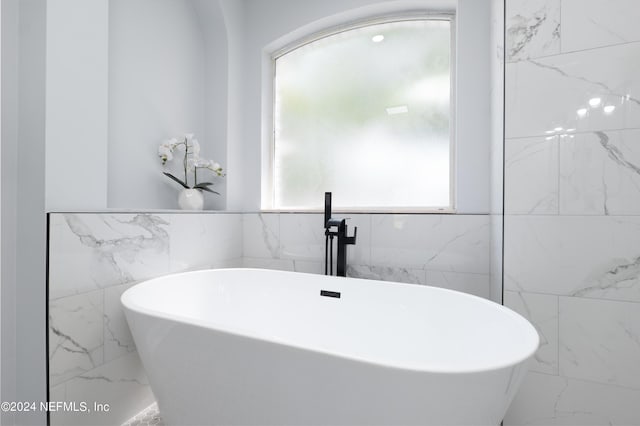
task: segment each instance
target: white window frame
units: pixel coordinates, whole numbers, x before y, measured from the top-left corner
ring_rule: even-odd
[[[445,20],[450,22],[450,108],[449,199],[450,205],[446,207],[427,207],[421,208],[397,206],[392,207],[356,206],[336,209],[341,212],[376,213],[456,213],[456,131],[456,88],[457,84],[456,61],[456,12],[440,12],[436,13],[422,12],[409,12],[395,15],[389,15],[353,21],[318,31],[289,43],[282,47],[267,53],[268,66],[266,70],[268,74],[263,76],[263,83],[268,86],[262,101],[263,119],[262,132],[261,211],[285,212],[321,212],[320,208],[290,209],[282,209],[274,207],[274,201],[275,195],[274,184],[275,138],[275,114],[274,110],[275,98],[276,60],[282,56],[292,51],[321,39],[343,32],[373,25],[398,22],[426,20]],[[323,199],[323,194],[318,194],[319,199]]]

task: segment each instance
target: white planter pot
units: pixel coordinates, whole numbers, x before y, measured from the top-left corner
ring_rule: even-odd
[[[203,210],[204,200],[203,194],[200,190],[196,189],[184,189],[179,192],[178,202],[181,209],[186,210]]]

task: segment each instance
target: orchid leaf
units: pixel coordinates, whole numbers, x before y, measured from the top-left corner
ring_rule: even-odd
[[[207,187],[213,185],[213,183],[211,182],[201,182],[194,186],[194,188],[202,188]]]
[[[167,172],[163,172],[164,176],[165,175],[176,182],[182,186],[186,189],[189,189],[189,187],[186,183],[179,179]]]
[[[212,193],[219,195],[220,195],[220,193],[212,190],[210,188],[204,187],[200,187],[202,188],[198,188],[196,189],[200,189],[200,190]]]

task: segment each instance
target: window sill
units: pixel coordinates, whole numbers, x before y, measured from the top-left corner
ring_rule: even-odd
[[[338,214],[457,214],[456,210],[451,208],[435,209],[398,208],[375,209],[359,208],[340,208],[334,209],[333,213]],[[258,212],[260,213],[301,214],[324,214],[324,209],[262,209]]]

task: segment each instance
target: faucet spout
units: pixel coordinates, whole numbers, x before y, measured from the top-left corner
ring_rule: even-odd
[[[333,273],[333,238],[337,237],[337,243],[336,276],[346,276],[347,268],[347,245],[356,245],[357,227],[354,227],[354,235],[350,237],[347,234],[347,226],[346,222],[347,218],[335,218],[332,216],[331,201],[331,192],[325,192],[325,231],[326,241],[325,253],[326,257],[325,262],[325,274],[328,274],[328,266],[330,266],[331,274]]]

